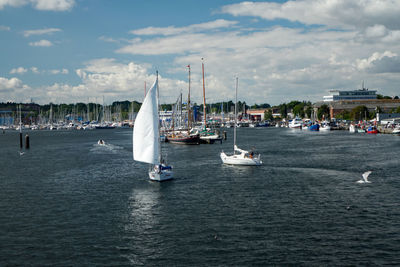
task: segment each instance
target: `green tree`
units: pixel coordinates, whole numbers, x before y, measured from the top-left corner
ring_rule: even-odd
[[[298,116],[302,118],[305,116],[304,107],[305,104],[303,103],[299,103],[293,107],[293,111],[294,115]]]
[[[322,118],[326,119],[330,119],[330,109],[328,105],[324,104],[319,108],[318,109],[317,116],[320,121]]]
[[[273,120],[272,110],[266,110],[264,113],[264,120]]]
[[[397,106],[396,113],[400,113],[400,105],[398,108]]]
[[[284,104],[279,105],[279,107],[281,115],[282,118],[286,118],[287,116],[287,106],[284,102]]]
[[[369,112],[367,107],[365,106],[358,106],[353,109],[352,108],[351,114],[351,118],[354,120],[363,120],[369,118]]]
[[[311,115],[313,111],[313,107],[311,105],[307,105],[307,107],[305,111],[305,115],[306,114],[308,118],[311,118]]]
[[[344,110],[334,116],[336,117],[336,118],[344,120],[350,120],[352,119],[351,114],[351,112],[346,110]]]

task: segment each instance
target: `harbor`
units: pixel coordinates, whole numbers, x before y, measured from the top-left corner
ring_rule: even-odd
[[[0,254],[0,266],[313,266],[400,266],[400,184],[399,161],[400,137],[400,23],[400,1],[380,0],[347,1],[311,0],[208,1],[0,0]]]
[[[375,265],[399,263],[397,226],[400,219],[397,204],[400,200],[398,162],[399,137],[391,135],[373,135],[351,134],[347,131],[317,132],[296,130],[282,127],[238,128],[238,143],[245,147],[253,146],[262,155],[263,165],[256,167],[238,167],[221,164],[219,152],[232,150],[232,137],[221,144],[198,146],[180,146],[164,143],[168,161],[174,168],[174,180],[160,184],[148,181],[145,164],[132,160],[132,129],[117,128],[109,130],[77,131],[30,131],[31,147],[22,157],[18,152],[18,133],[11,130],[0,136],[1,164],[8,167],[0,173],[1,235],[3,244],[7,244],[2,250],[2,261],[14,265],[23,265],[27,262],[43,265],[77,265],[85,263],[105,265],[265,265],[296,264],[302,262],[326,263]],[[371,170],[370,184],[357,184],[365,170]],[[226,129],[228,137],[233,135],[233,128]],[[97,145],[99,138],[106,142],[105,146]]]

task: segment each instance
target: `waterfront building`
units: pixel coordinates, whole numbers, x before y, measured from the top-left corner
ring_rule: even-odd
[[[377,97],[376,90],[369,90],[365,88],[361,88],[363,89],[347,91],[333,90],[330,91],[331,95],[325,96],[323,97],[323,101],[326,102],[338,101],[347,100],[370,100],[377,99]]]
[[[330,112],[330,117],[335,118],[337,114],[338,114],[344,111],[350,111],[359,106],[364,106],[371,112],[376,112],[379,108],[383,112],[388,112],[388,113],[392,112],[397,109],[400,105],[400,99],[371,99],[369,100],[346,100],[326,102],[318,102],[314,104],[314,108],[318,108],[317,109],[323,105],[328,105]]]

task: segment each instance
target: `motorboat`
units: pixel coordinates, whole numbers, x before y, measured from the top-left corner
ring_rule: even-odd
[[[299,118],[297,117],[293,119],[289,122],[289,128],[295,128],[300,129],[302,128],[302,124],[304,122]]]

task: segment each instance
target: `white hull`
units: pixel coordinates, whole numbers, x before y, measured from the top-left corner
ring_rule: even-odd
[[[173,172],[170,170],[163,170],[160,172],[158,172],[154,170],[150,171],[149,172],[149,176],[150,180],[155,181],[156,181],[160,182],[169,180],[173,179]]]
[[[302,124],[299,124],[295,123],[293,124],[289,124],[289,128],[298,129],[302,128]]]
[[[331,129],[331,127],[329,126],[323,126],[318,129],[321,131],[330,131]]]
[[[262,164],[262,162],[260,159],[260,155],[258,155],[258,157],[249,158],[251,157],[245,157],[241,154],[230,155],[230,156],[227,155],[223,152],[221,152],[220,156],[223,163],[226,164],[235,165],[254,166],[258,166]]]

